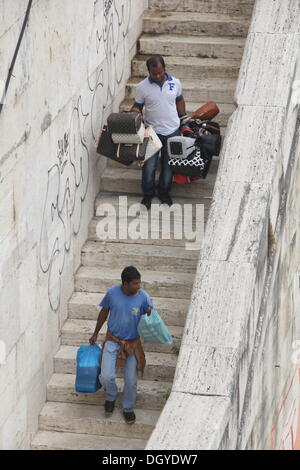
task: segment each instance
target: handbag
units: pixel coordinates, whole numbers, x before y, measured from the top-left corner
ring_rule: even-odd
[[[169,331],[164,322],[156,310],[152,310],[150,315],[145,314],[141,318],[138,325],[138,332],[141,338],[144,342],[164,344],[172,344],[173,340],[171,335]]]
[[[145,160],[147,160],[158,152],[159,152],[162,147],[162,143],[161,141],[154,130],[152,126],[148,126],[145,132],[145,136],[149,138],[145,156]]]
[[[108,117],[107,122],[110,134],[136,134],[139,130],[142,124],[142,117],[141,113],[135,112],[130,112],[126,113],[113,113]]]
[[[102,387],[99,380],[100,370],[100,365],[101,351],[100,347],[96,344],[87,346],[83,345],[78,349],[76,359],[77,366],[76,371],[75,390],[79,393],[94,393]]]
[[[108,125],[104,125],[102,132],[100,136],[97,148],[97,153],[127,166],[131,165],[135,161],[142,161],[144,160],[148,142],[148,137],[144,138],[143,144],[115,144],[112,140],[111,134],[108,129]]]
[[[213,155],[219,156],[220,152],[221,145],[221,141],[220,128],[219,124],[212,121],[206,121],[200,124],[200,128],[198,132],[198,141],[202,150]]]
[[[212,159],[212,155],[197,147],[194,152],[185,159],[175,158],[170,158],[168,163],[173,173],[178,174],[185,175],[191,177],[197,177],[206,178]]]
[[[116,161],[118,161],[121,163],[125,160],[131,159],[131,163],[135,161],[144,161],[148,143],[149,138],[145,137],[143,143],[141,144],[117,144],[116,157]]]
[[[130,133],[131,134],[116,133],[112,133],[112,139],[115,144],[123,143],[136,144],[143,143],[145,136],[145,127],[143,123],[142,124],[138,132],[134,134]]]

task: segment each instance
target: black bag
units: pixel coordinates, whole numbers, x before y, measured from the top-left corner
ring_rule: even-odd
[[[144,161],[149,138],[145,138],[142,144],[114,144],[111,137],[111,134],[108,130],[107,124],[103,128],[98,144],[97,149],[97,153],[123,164],[127,166],[131,165],[135,161]]]
[[[220,127],[218,123],[211,121],[204,121],[200,126],[198,133],[197,142],[200,146],[201,150],[209,154],[217,156],[220,154],[221,142]]]
[[[107,122],[109,131],[112,135],[114,133],[121,134],[136,134],[139,130],[141,126],[142,122],[142,117],[141,113],[135,112],[129,112],[127,113],[112,113],[108,118]]]

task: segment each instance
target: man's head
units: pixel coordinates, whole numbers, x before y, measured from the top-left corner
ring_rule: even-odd
[[[136,268],[132,266],[128,266],[122,271],[121,276],[122,284],[124,291],[127,295],[133,295],[137,294],[141,287],[141,276],[139,272]]]
[[[148,59],[146,63],[149,73],[150,77],[156,82],[160,84],[164,83],[166,79],[165,64],[164,59],[160,56],[153,56]]]

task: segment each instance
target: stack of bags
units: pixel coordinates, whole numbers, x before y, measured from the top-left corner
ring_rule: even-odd
[[[127,166],[131,165],[133,162],[137,162],[141,166],[152,156],[160,150],[162,146],[161,142],[157,135],[151,126],[145,127],[140,113],[132,112],[126,113],[112,113],[108,118],[107,123],[103,128],[98,144],[97,153],[101,154],[108,158],[112,159]]]

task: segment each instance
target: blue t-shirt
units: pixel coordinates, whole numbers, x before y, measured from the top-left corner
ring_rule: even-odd
[[[141,289],[137,295],[129,296],[123,293],[123,292],[120,284],[109,289],[99,305],[102,307],[109,308],[110,312],[108,322],[108,330],[115,336],[121,339],[128,340],[139,337],[137,327],[142,315],[144,315],[149,307],[154,309],[152,300],[146,292]]]

